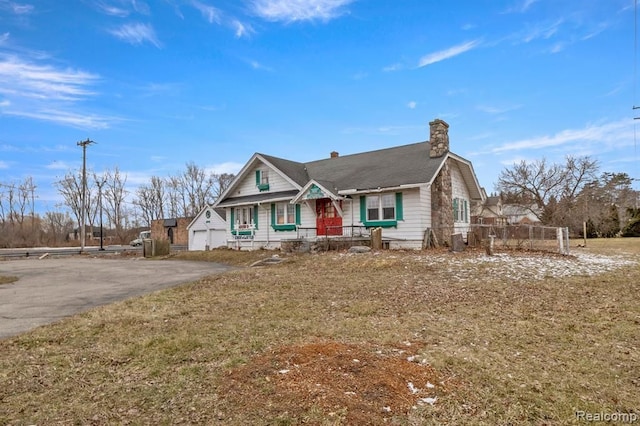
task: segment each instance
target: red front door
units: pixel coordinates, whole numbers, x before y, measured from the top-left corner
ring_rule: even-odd
[[[341,217],[330,199],[316,199],[317,231],[317,235],[322,236],[331,236],[342,235],[342,217]]]

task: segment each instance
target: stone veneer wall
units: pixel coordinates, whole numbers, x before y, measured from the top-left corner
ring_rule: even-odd
[[[433,158],[440,157],[449,151],[449,140],[448,131],[449,125],[441,119],[436,119],[430,123],[430,157]]]
[[[441,169],[440,173],[434,181],[431,187],[432,213],[432,228],[439,245],[449,245],[454,228],[452,189],[452,182],[450,166],[450,160],[447,160]]]

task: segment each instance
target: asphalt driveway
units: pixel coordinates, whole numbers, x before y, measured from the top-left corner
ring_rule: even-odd
[[[69,257],[65,258],[26,259],[20,260],[0,261],[0,276],[18,276],[18,281],[10,284],[0,285],[0,339],[6,338],[87,310],[96,307],[196,280],[204,276],[221,273],[233,268],[229,266],[215,263],[166,260],[149,260],[142,258],[99,258]]]

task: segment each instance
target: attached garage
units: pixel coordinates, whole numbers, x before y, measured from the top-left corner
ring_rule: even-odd
[[[224,209],[214,209],[208,206],[201,211],[187,227],[189,236],[188,249],[192,251],[211,249],[226,245],[226,226],[225,213]]]

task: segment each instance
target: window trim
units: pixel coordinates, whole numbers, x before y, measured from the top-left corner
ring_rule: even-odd
[[[269,186],[269,175],[268,170],[262,170],[258,169],[255,173],[256,182],[256,186],[260,192],[268,191],[270,187]]]
[[[230,229],[232,235],[252,235],[258,228],[258,224],[259,214],[258,205],[246,205],[244,206],[230,207]],[[236,225],[235,221],[236,217],[236,209],[245,209],[245,208],[253,211],[252,219],[251,217],[249,225],[253,225],[253,228],[247,229],[236,229]]]
[[[276,231],[295,231],[301,223],[300,214],[300,204],[294,204],[294,215],[293,222],[289,222],[284,224],[277,224],[277,204],[284,204],[285,212],[287,211],[287,205],[292,203],[286,202],[271,203],[271,227]]]
[[[384,228],[397,227],[399,221],[403,221],[403,192],[398,192],[394,193],[386,192],[387,193],[373,194],[360,196],[360,220],[366,228],[373,227],[380,227]],[[382,195],[395,195],[394,206],[394,219],[368,220],[368,203],[367,199],[370,197],[378,197],[378,207],[379,217],[383,217]]]

